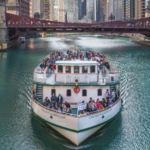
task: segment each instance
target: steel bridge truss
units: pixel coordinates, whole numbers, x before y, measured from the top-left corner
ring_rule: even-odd
[[[119,21],[106,22],[97,24],[77,23],[59,22],[44,20],[36,19],[27,17],[19,16],[11,14],[6,13],[6,23],[7,27],[9,30],[9,34],[10,40],[15,38],[23,34],[27,33],[46,32],[50,32],[48,33],[55,32],[86,32],[105,33],[139,33],[148,36],[150,35],[150,17],[148,18],[146,18],[135,20],[125,22]]]

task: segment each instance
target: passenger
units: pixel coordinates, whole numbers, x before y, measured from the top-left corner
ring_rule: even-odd
[[[51,108],[49,109],[54,110],[54,107],[52,106],[49,107]]]
[[[37,101],[38,101],[38,96],[37,98],[36,91],[33,96],[33,99]]]
[[[61,106],[63,102],[63,98],[60,93],[57,98],[57,104],[60,105],[61,103]]]
[[[96,104],[98,110],[101,104],[99,101],[99,99],[97,99]]]
[[[83,109],[80,114],[80,117],[85,116],[87,115]]]
[[[57,102],[57,98],[53,92],[51,99],[51,102],[54,107],[55,102],[56,104]]]
[[[57,110],[58,106],[56,102],[54,105],[54,109]]]
[[[70,108],[67,108],[66,111],[67,114],[69,115],[71,112]]]
[[[67,108],[68,108],[72,107],[70,105],[66,100],[65,104]]]
[[[107,88],[106,93],[107,105],[109,102],[109,96],[110,98],[109,90]]]
[[[49,101],[48,97],[45,98],[47,104],[50,104],[50,99]]]
[[[113,103],[111,99],[110,98],[108,105],[108,107],[113,105]]]
[[[58,106],[62,112],[62,104],[58,104],[60,105]]]
[[[47,109],[50,109],[50,104],[51,103],[47,104]]]
[[[92,111],[92,107],[94,107],[94,110],[97,110],[97,107],[95,103],[94,104],[94,100],[92,100],[90,104],[89,102],[89,111]]]
[[[47,105],[46,100],[45,99],[43,103],[41,104],[46,107]]]
[[[103,110],[104,108],[102,104],[101,104],[99,108],[99,110]],[[106,104],[106,106],[107,106],[107,105]]]
[[[116,93],[114,88],[112,91],[113,102],[115,102],[115,97]]]
[[[66,105],[63,105],[63,107],[62,112],[65,113],[66,113]]]
[[[61,113],[61,111],[59,107],[55,110],[58,110],[55,112]]]

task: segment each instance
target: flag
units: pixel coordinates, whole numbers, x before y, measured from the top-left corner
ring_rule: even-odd
[[[83,110],[87,108],[86,102],[84,103],[78,104],[78,111],[81,110]]]

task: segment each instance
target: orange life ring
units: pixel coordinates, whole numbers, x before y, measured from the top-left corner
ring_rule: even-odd
[[[74,87],[74,91],[75,93],[79,93],[80,92],[80,88],[78,87]]]

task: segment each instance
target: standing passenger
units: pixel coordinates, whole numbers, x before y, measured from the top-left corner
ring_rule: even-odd
[[[109,95],[109,90],[107,88],[106,93],[107,104],[108,106],[109,101],[110,93]]]

